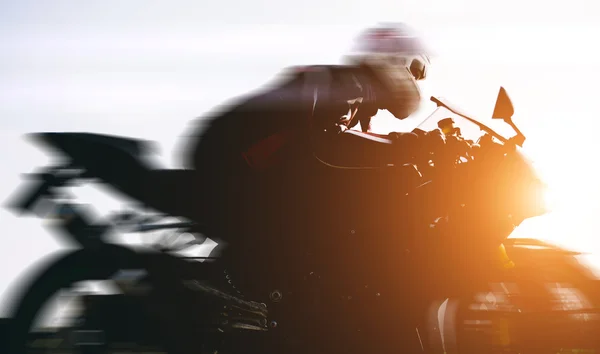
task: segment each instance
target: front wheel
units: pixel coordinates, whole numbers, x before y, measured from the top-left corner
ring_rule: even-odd
[[[448,299],[444,310],[443,329],[444,352],[449,353],[559,353],[572,351],[595,352],[598,350],[597,332],[600,328],[600,321],[597,302],[580,287],[576,287],[572,284],[556,282],[536,282],[529,278],[524,282],[517,278],[504,282],[490,283],[487,288],[471,296]],[[576,309],[577,313],[567,312]]]

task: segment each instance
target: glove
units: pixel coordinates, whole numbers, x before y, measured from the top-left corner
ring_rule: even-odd
[[[429,163],[428,162],[431,158],[431,153],[443,147],[444,141],[442,131],[430,133],[416,128],[412,133],[399,133],[395,132],[388,135],[388,138],[393,141],[394,150],[398,151],[398,156],[403,156],[405,160],[403,162],[413,161],[415,163],[419,166]]]
[[[418,146],[420,142],[419,136],[414,133],[408,133],[392,132],[387,135],[387,139],[391,140],[394,146],[394,149],[411,150],[414,146]]]
[[[427,131],[421,130],[423,129],[416,128],[411,132],[413,133],[420,137],[423,136],[427,135]]]
[[[434,153],[439,153],[445,149],[446,142],[446,137],[440,129],[435,129],[426,133],[425,139],[427,142],[430,151]]]

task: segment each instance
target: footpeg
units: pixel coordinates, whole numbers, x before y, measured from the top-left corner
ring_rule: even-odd
[[[217,301],[223,307],[213,320],[212,324],[217,325],[217,330],[222,331],[240,330],[261,331],[268,331],[268,311],[266,305],[251,301],[246,301],[209,286],[203,284],[196,280],[184,282],[185,286],[190,289],[204,294]]]

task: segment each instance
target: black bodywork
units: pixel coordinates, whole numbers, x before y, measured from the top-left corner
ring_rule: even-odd
[[[163,333],[187,352],[192,353],[217,331],[234,326],[266,333],[273,346],[265,348],[266,352],[336,351],[348,352],[381,351],[394,341],[398,351],[423,348],[423,344],[437,341],[433,327],[423,317],[432,301],[441,294],[435,286],[442,282],[459,291],[452,295],[464,296],[489,280],[510,277],[516,282],[545,281],[534,277],[538,263],[528,263],[534,253],[551,255],[549,263],[562,264],[570,273],[565,279],[581,287],[593,298],[597,297],[596,283],[571,261],[558,263],[574,256],[554,247],[525,251],[515,243],[504,239],[509,254],[525,266],[512,273],[480,265],[477,251],[464,253],[473,235],[461,228],[450,234],[457,238],[436,239],[425,233],[419,235],[427,246],[419,250],[406,248],[392,238],[380,238],[369,247],[355,242],[362,229],[352,229],[345,245],[333,242],[336,250],[361,248],[383,262],[369,262],[369,257],[355,258],[354,268],[341,263],[326,267],[318,262],[273,267],[271,272],[290,275],[277,279],[263,268],[249,280],[228,276],[231,264],[218,262],[193,263],[163,252],[135,252],[126,248],[105,243],[104,237],[115,225],[93,225],[78,217],[80,209],[75,205],[59,201],[59,190],[70,183],[86,179],[99,180],[126,196],[165,215],[190,219],[192,223],[176,226],[181,232],[202,232],[201,208],[204,203],[200,171],[159,169],[149,161],[149,143],[134,139],[85,133],[41,133],[32,135],[35,140],[69,158],[64,163],[37,175],[37,188],[29,188],[15,206],[19,211],[26,212],[43,197],[54,202],[63,229],[84,248],[65,257],[73,262],[56,271],[57,279],[77,271],[107,269],[104,275],[111,276],[116,270],[129,267],[142,267],[150,273],[145,281],[152,286],[154,299],[146,307],[130,306],[131,298],[115,297],[91,300],[89,307],[90,322],[105,323],[99,326],[110,327],[115,338],[141,335],[127,330],[160,324],[142,335],[152,339]],[[468,174],[468,164],[443,182],[457,190],[473,189],[474,182],[480,183],[479,191],[489,186],[489,179],[480,178],[479,170]],[[440,196],[438,184],[430,183],[416,188],[400,187],[414,201],[422,199],[420,204],[403,203],[411,208],[428,208]],[[26,308],[35,302],[36,289],[47,281],[50,270],[34,280],[27,296],[16,308],[17,329],[24,331],[31,312]],[[506,176],[505,166],[526,174],[530,173],[516,150],[509,153],[509,165],[497,164],[492,176]],[[177,311],[167,311],[167,317],[147,317],[148,311],[168,303],[177,303]],[[250,255],[236,265],[251,269],[260,261],[261,255]],[[462,196],[466,204],[485,205],[490,199],[481,200],[480,193]],[[235,353],[256,352],[255,347],[236,340]],[[389,211],[397,212],[392,202],[402,203],[390,197]],[[119,315],[125,313],[133,322],[119,321]],[[480,232],[490,231],[489,225],[481,222]],[[382,170],[370,170],[365,175],[379,175]],[[400,229],[408,218],[398,216]],[[418,266],[443,264],[423,270]],[[388,186],[373,186],[383,193]],[[422,254],[427,261],[417,261]],[[467,215],[466,224],[474,220]],[[158,328],[168,332],[152,332]],[[503,162],[506,155],[498,154]],[[433,347],[422,351],[434,352]],[[336,269],[326,273],[325,268]],[[491,316],[504,316],[498,312]]]
[[[198,177],[200,174],[190,170],[160,169],[154,164],[150,158],[155,149],[154,142],[124,137],[86,133],[61,133],[49,132],[30,134],[32,140],[43,145],[48,148],[68,157],[67,165],[71,168],[85,170],[84,178],[97,179],[129,198],[155,210],[176,217],[183,217],[190,218],[199,214],[194,211],[196,201],[201,199]]]

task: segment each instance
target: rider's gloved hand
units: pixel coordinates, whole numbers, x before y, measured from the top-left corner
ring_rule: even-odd
[[[443,132],[439,129],[435,129],[427,133],[426,138],[430,151],[434,153],[438,153],[442,151],[445,147],[446,143],[446,137]]]
[[[394,150],[401,152],[404,159],[407,161],[411,160],[420,165],[429,161],[431,153],[440,148],[444,143],[443,137],[441,133],[434,132],[434,133],[424,131],[419,129],[415,129],[410,133],[401,133],[393,132],[388,134],[388,138],[393,141],[394,146]]]
[[[423,129],[416,128],[411,132],[414,134],[415,134],[420,137],[425,136],[427,135],[427,131],[421,130]]]
[[[419,144],[420,140],[417,134],[409,133],[392,132],[388,134],[387,138],[392,141],[394,150],[401,152],[406,152],[414,150]]]
[[[394,151],[394,155],[397,156],[401,163],[405,163],[413,159],[416,153],[421,150],[420,147],[422,139],[420,139],[418,135],[414,133],[408,133],[392,132],[387,135],[388,139],[392,141],[392,147]]]

